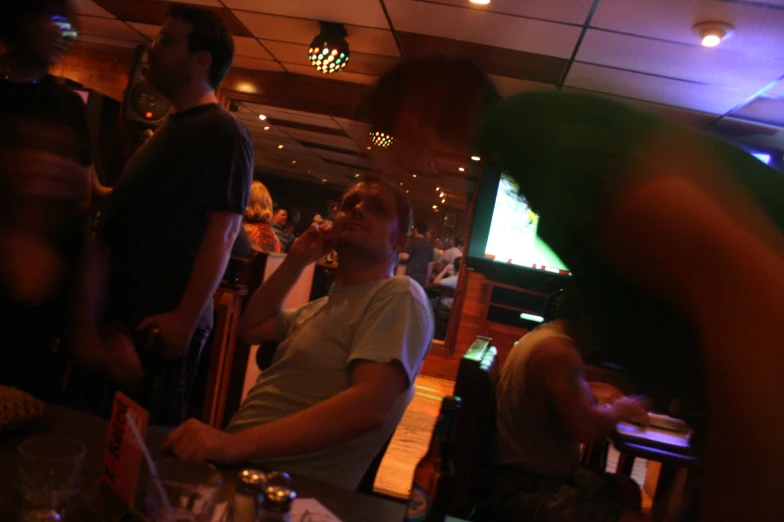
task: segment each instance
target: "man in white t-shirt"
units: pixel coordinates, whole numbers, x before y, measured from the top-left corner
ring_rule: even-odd
[[[455,259],[459,258],[463,256],[463,247],[464,243],[462,239],[455,239],[455,243],[454,246],[444,251],[440,258],[440,261],[445,261],[449,264],[454,264]]]
[[[271,365],[261,375],[225,431],[219,431],[193,419],[171,432],[167,444],[182,459],[235,463],[251,460],[264,467],[304,475],[354,490],[375,455],[393,433],[414,393],[414,382],[433,337],[433,315],[422,287],[407,277],[395,277],[391,274],[400,250],[405,246],[411,221],[411,206],[402,190],[380,177],[369,177],[346,191],[332,227],[314,224],[293,243],[284,262],[251,298],[240,326],[240,336],[250,344],[280,342]],[[333,246],[340,258],[334,285],[328,296],[294,310],[282,310],[283,301],[306,265],[321,259]]]

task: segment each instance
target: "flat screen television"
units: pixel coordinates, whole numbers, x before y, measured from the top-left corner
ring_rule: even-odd
[[[563,283],[563,278],[571,275],[569,268],[549,246],[538,236],[538,229],[541,219],[547,219],[547,216],[540,216],[532,209],[513,178],[499,168],[492,165],[485,165],[478,190],[476,207],[466,257],[467,264],[483,272],[491,272],[496,276],[501,275],[505,279],[515,279],[536,274],[555,276]]]

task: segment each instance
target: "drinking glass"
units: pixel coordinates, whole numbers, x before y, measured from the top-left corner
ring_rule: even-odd
[[[79,491],[86,448],[82,443],[73,439],[53,436],[51,437],[39,437],[26,440],[18,448],[19,463],[18,470],[18,479],[22,502],[22,522],[34,522],[59,521],[64,520],[70,499]]]
[[[154,522],[210,522],[223,481],[221,473],[213,466],[202,463],[172,459],[164,459],[156,462],[158,485],[151,469],[146,491],[146,505],[149,517]],[[168,506],[164,499],[163,494],[168,501]]]

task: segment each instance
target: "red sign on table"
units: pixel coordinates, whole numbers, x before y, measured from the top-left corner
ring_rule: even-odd
[[[110,422],[101,481],[106,484],[129,506],[133,506],[140,469],[142,451],[128,425],[129,417],[132,418],[141,436],[145,436],[149,413],[121,392],[116,392]]]

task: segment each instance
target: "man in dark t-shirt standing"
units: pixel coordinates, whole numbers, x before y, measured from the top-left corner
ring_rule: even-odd
[[[417,222],[413,228],[413,232],[414,236],[410,239],[406,247],[400,255],[401,262],[404,262],[406,266],[406,275],[418,282],[423,288],[429,281],[434,259],[434,248],[430,242],[425,239],[424,235],[427,231],[427,224],[423,222]]]
[[[247,129],[217,102],[215,91],[231,65],[233,54],[232,38],[222,21],[212,11],[174,4],[167,21],[151,47],[149,80],[170,100],[174,112],[130,160],[109,201],[98,233],[110,251],[110,283],[108,321],[121,324],[135,339],[145,380],[138,398],[151,411],[152,423],[173,425],[181,422],[189,390],[200,353],[213,324],[212,297],[224,272],[247,205],[253,167],[253,152]],[[124,368],[118,368],[118,359],[110,356],[105,361],[110,375],[123,377]]]

